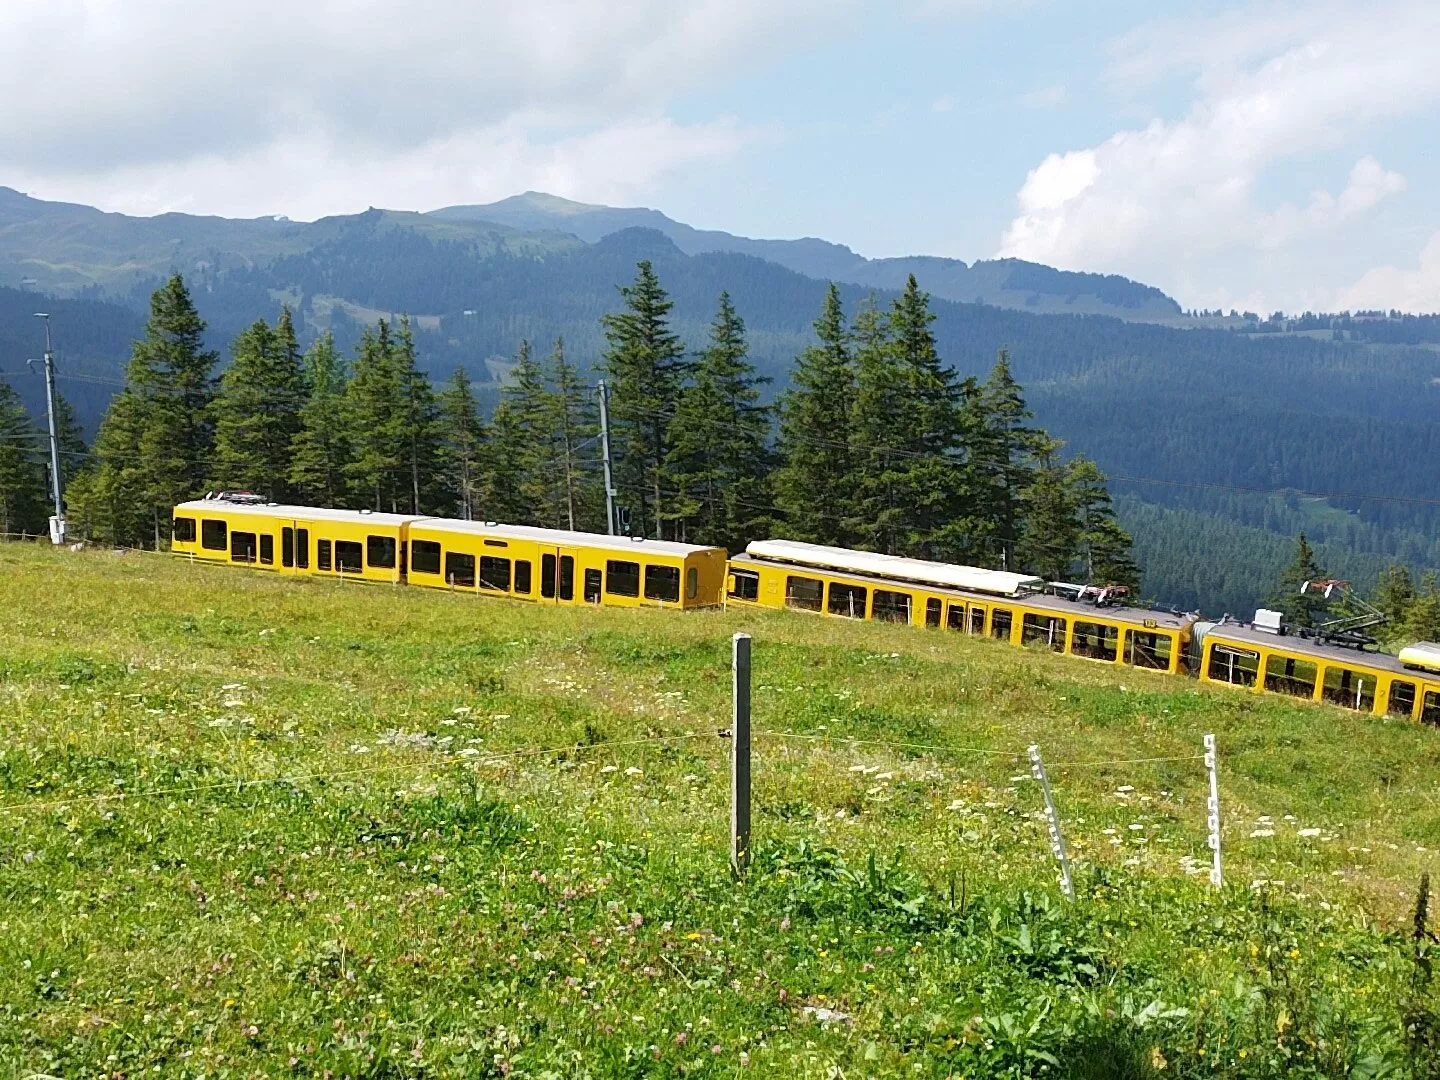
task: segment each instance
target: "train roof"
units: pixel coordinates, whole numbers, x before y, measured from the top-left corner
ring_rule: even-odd
[[[807,566],[867,574],[874,576],[1013,597],[1025,591],[1038,591],[1044,587],[1043,579],[1034,576],[835,547],[783,540],[755,541],[747,545],[746,553],[753,557]]]
[[[1206,641],[1216,637],[1230,642],[1289,653],[1353,667],[1361,666],[1414,678],[1423,676],[1427,673],[1407,668],[1396,656],[1337,645],[1292,633],[1280,634],[1255,629],[1253,624],[1238,622],[1214,623],[1204,631]]]
[[[177,504],[175,512],[188,511],[198,513],[212,512],[285,518],[314,521],[332,521],[359,524],[368,523],[395,527],[419,519],[419,515],[409,515],[342,509],[267,503],[233,501],[222,499],[199,499]]]
[[[1085,621],[1107,621],[1157,630],[1182,631],[1196,621],[1196,615],[1122,606],[1103,607],[1040,593],[1007,596],[936,585],[844,570],[788,564],[787,568],[800,572],[830,572],[872,588],[894,589],[919,587],[941,596],[980,601],[990,604],[1007,604],[1051,612],[1070,619]],[[748,564],[775,567],[777,560],[761,559],[747,554],[733,557],[731,563],[742,568]]]
[[[636,537],[627,537],[585,532],[431,517],[410,519],[411,526],[430,530],[476,534],[497,538],[554,544],[558,546],[584,546],[640,554],[658,554],[682,558],[695,553],[720,550],[711,546],[694,545]]]

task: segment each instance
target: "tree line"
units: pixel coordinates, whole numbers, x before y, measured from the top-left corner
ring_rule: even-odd
[[[671,301],[649,261],[640,261],[615,310],[601,318],[606,348],[596,368],[607,387],[619,531],[740,550],[749,539],[774,536],[1091,581],[1139,586],[1129,536],[1117,525],[1102,472],[1087,458],[1061,456],[1061,442],[1035,426],[1003,350],[986,379],[960,378],[938,355],[929,298],[912,278],[893,302],[863,301],[850,313],[832,284],[814,324],[815,340],[796,357],[789,386],[770,404],[752,359],[744,321],[726,292],[720,295],[705,345],[691,351],[670,324]],[[463,368],[438,389],[419,366],[412,326],[404,316],[367,328],[349,359],[326,334],[302,350],[291,312],[251,324],[234,339],[223,373],[184,281],[178,274],[154,292],[143,337],[132,348],[123,390],[112,399],[83,467],[67,484],[70,522],[81,534],[104,542],[163,547],[170,507],[212,489],[251,490],[273,501],[453,516],[594,531],[607,529],[597,396],[557,339],[543,358],[522,340],[493,410],[486,415]],[[12,478],[0,456],[0,511],[43,521],[43,468]],[[34,462],[37,443],[16,438],[22,461]]]

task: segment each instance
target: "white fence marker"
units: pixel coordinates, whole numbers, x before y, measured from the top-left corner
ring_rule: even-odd
[[[1220,805],[1218,796],[1216,739],[1214,734],[1206,734],[1204,738],[1205,753],[1204,758],[1208,773],[1209,793],[1207,803],[1208,845],[1212,852],[1212,867],[1210,873],[1211,884],[1218,887],[1223,886],[1222,856],[1221,851],[1221,828]]]
[[[1062,891],[1068,900],[1075,900],[1075,893],[1069,865],[1068,854],[1048,779],[1038,745],[1031,744],[1028,749],[1033,778],[1041,784],[1052,852],[1059,864]]]
[[[750,863],[751,849],[751,636],[745,633],[735,633],[733,638],[732,671],[733,675],[732,752],[731,865],[736,877],[743,877]]]

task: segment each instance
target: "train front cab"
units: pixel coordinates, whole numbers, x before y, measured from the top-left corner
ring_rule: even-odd
[[[218,500],[200,500],[176,506],[172,522],[172,553],[192,560],[250,567],[285,574],[341,578],[380,583],[403,582],[406,570],[406,525],[410,519],[400,515],[261,504],[233,504]]]
[[[725,553],[721,549],[536,528],[423,518],[410,526],[410,583],[418,586],[498,596],[539,603],[695,608],[719,605],[723,586]]]
[[[1199,676],[1204,681],[1332,704],[1351,710],[1381,716],[1405,717],[1440,726],[1440,679],[1423,671],[1404,669],[1391,657],[1333,648],[1305,648],[1306,644],[1275,636],[1274,641],[1258,640],[1259,634],[1227,632],[1224,626],[1209,629],[1203,634]]]
[[[1185,671],[1189,621],[1174,618],[1150,619],[1145,614],[1067,604],[1029,603],[1023,598],[1000,598],[807,567],[779,565],[748,556],[738,556],[730,561],[727,583],[727,602],[736,604],[804,610],[840,617],[923,625],[1002,641],[1015,645],[1029,645],[1098,662],[1121,663],[1152,670],[1174,673]]]

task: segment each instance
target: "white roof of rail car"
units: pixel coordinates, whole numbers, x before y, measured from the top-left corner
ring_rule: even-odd
[[[1034,576],[986,569],[785,540],[754,541],[747,546],[746,553],[755,558],[770,559],[800,565],[826,568],[1007,596],[1015,596],[1023,591],[1043,589],[1044,581]]]
[[[219,512],[316,521],[333,521],[357,524],[369,523],[390,526],[396,526],[417,520],[419,515],[411,515],[279,504],[236,502],[220,499],[202,499],[181,503],[175,507],[175,511],[188,511],[198,513]]]
[[[440,531],[479,534],[493,538],[535,542],[560,546],[583,546],[636,553],[654,554],[681,557],[700,552],[718,550],[712,547],[674,542],[567,530],[560,530],[443,518],[426,517],[411,520],[412,527]]]

